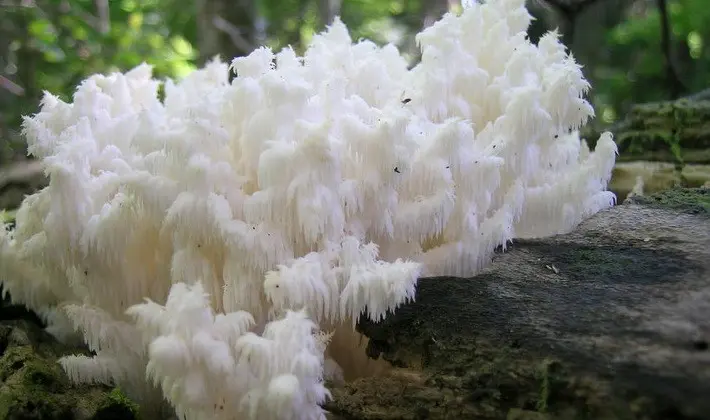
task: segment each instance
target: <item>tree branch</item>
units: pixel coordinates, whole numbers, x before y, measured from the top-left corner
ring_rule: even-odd
[[[21,86],[13,82],[4,76],[0,75],[0,87],[1,87],[7,90],[11,93],[17,96],[24,96],[26,90]]]
[[[321,20],[322,26],[327,26],[331,24],[336,16],[340,14],[342,0],[318,0],[318,10]]]
[[[254,50],[254,46],[246,39],[242,35],[240,30],[230,22],[218,15],[215,15],[212,20],[213,25],[219,30],[227,34],[232,42],[238,49],[247,54]]]

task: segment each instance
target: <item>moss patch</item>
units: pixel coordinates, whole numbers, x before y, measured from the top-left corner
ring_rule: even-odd
[[[413,368],[403,368],[385,377],[363,378],[342,388],[333,388],[334,399],[326,404],[326,409],[337,415],[365,420],[412,419],[480,419],[543,420],[609,419],[624,420],[637,419],[636,411],[653,412],[652,408],[633,394],[619,395],[606,378],[591,374],[574,373],[561,362],[551,357],[539,357],[519,348],[516,342],[503,346],[484,339],[468,339],[460,337],[454,341],[440,343],[430,350],[430,366],[423,371]]]
[[[10,223],[14,223],[15,220],[16,210],[0,210],[0,224]]]
[[[8,348],[0,361],[0,378],[3,383],[0,389],[0,418],[73,419],[72,409],[76,402],[73,395],[64,395],[59,392],[68,385],[59,365],[47,363],[36,356],[31,346],[16,346]]]
[[[62,368],[57,362],[58,357],[65,354],[74,353],[74,349],[59,344],[35,324],[26,320],[13,320],[0,323],[0,349],[2,353],[0,360],[0,419],[99,420],[134,420],[138,418],[138,408],[117,389],[99,385],[77,385],[71,384]]]
[[[526,247],[546,256],[549,261],[568,278],[576,282],[582,282],[586,279],[593,278],[610,287],[615,285],[634,284],[649,285],[653,283],[660,284],[666,284],[672,282],[688,269],[688,263],[679,255],[671,250],[657,250],[638,247],[633,244],[603,245],[583,245],[576,243],[561,241],[554,245],[526,243]]]
[[[631,201],[635,203],[650,206],[668,208],[694,214],[701,214],[710,216],[710,188],[675,188],[648,196],[642,196],[634,197]]]
[[[132,401],[118,388],[114,388],[110,393],[106,394],[104,400],[100,403],[95,415],[91,420],[114,420],[135,418],[139,418],[139,408],[137,404]]]
[[[710,101],[697,101],[680,100],[637,105],[633,107],[622,122],[608,129],[613,132],[620,152],[619,161],[638,160],[658,160],[674,162],[680,165],[687,163],[706,163],[710,161]],[[592,146],[596,143],[599,133],[591,130],[582,133]]]

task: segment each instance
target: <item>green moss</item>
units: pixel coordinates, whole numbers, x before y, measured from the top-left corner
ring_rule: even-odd
[[[62,398],[55,395],[44,393],[34,393],[20,392],[14,389],[14,392],[4,392],[0,393],[0,417],[5,419],[10,418],[34,419],[51,420],[64,420],[73,418],[71,401]]]
[[[706,163],[710,160],[705,152],[710,146],[710,102],[706,101],[691,102],[686,100],[643,104],[634,106],[623,121],[607,129],[613,132],[620,152],[619,161],[638,160],[658,160],[675,162],[680,166],[686,163]],[[589,129],[581,133],[593,147],[599,135],[599,132]]]
[[[649,151],[653,151],[666,148],[671,143],[673,136],[672,132],[666,129],[652,129],[648,130],[632,130],[621,132],[615,138],[617,144],[621,153],[637,154]]]
[[[3,382],[7,382],[13,375],[19,379],[18,384],[29,388],[36,387],[41,387],[46,390],[57,390],[67,385],[67,383],[60,366],[55,363],[50,364],[43,360],[37,358],[31,345],[24,346],[15,346],[8,348],[3,356],[0,360],[0,378]]]
[[[392,378],[366,378],[357,388],[357,393],[335,389],[335,399],[326,405],[327,409],[340,412],[338,404],[349,404],[348,413],[356,412],[358,418],[371,419],[417,418],[418,413],[425,411],[428,418],[460,418],[528,420],[567,420],[601,418],[634,419],[631,409],[623,396],[617,396],[608,383],[593,376],[586,377],[572,372],[557,360],[529,353],[512,341],[508,347],[480,338],[454,337],[452,341],[428,340],[426,387],[413,395],[417,404],[432,403],[426,407],[415,408],[412,403],[402,402],[397,389],[416,387],[406,375],[400,384],[392,382]],[[400,359],[408,354],[396,353],[383,356],[401,367],[421,366],[421,361]],[[403,332],[402,338],[419,341],[422,336],[420,331]],[[436,337],[436,331],[429,331],[429,337]],[[363,404],[357,409],[353,409],[352,404]],[[352,395],[358,396],[354,403]]]
[[[66,379],[61,371],[61,367],[54,363],[49,363],[35,356],[31,345],[17,346],[8,348],[0,361],[0,374],[3,384],[0,390],[0,418],[25,418],[62,419],[73,418],[72,409],[76,399],[71,395],[58,394],[67,384]]]
[[[670,208],[688,213],[710,215],[710,188],[675,188],[647,196],[633,197],[632,202],[645,205],[659,207]]]
[[[491,348],[482,341],[478,341],[475,349],[463,360],[450,360],[460,366],[472,366],[469,370],[461,373],[461,387],[471,390],[469,398],[473,404],[468,408],[472,411],[463,414],[472,415],[466,418],[499,418],[500,413],[507,413],[507,418],[522,419],[563,419],[568,420],[594,418],[602,418],[629,419],[633,418],[628,407],[623,403],[623,399],[611,398],[613,392],[608,384],[591,376],[583,377],[571,372],[559,361],[544,357],[537,359],[531,355],[512,347],[503,347]],[[447,388],[457,388],[451,385],[452,377],[448,376]],[[436,377],[442,378],[445,376],[437,373]]]
[[[95,416],[91,419],[96,420],[129,419],[137,419],[139,416],[139,406],[131,400],[118,388],[114,388],[110,393],[106,394],[106,398],[100,404]]]
[[[57,361],[57,357],[73,352],[70,348],[53,341],[49,335],[33,323],[24,320],[8,321],[0,327],[0,418],[57,420],[78,419],[109,420],[132,420],[138,418],[138,407],[119,390],[99,385],[76,385],[71,383]]]
[[[14,223],[15,220],[16,210],[0,210],[0,224],[10,223]]]
[[[543,360],[539,367],[538,374],[538,379],[540,383],[540,395],[537,401],[536,406],[537,411],[544,413],[548,408],[548,403],[550,396],[550,368],[554,362],[550,360]]]

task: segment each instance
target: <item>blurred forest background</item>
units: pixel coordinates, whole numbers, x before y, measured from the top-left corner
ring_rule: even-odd
[[[124,71],[145,61],[153,65],[157,76],[179,78],[217,54],[225,58],[247,54],[257,46],[267,45],[277,49],[289,45],[300,50],[337,15],[347,24],[354,39],[365,37],[380,43],[393,42],[416,63],[417,57],[414,35],[449,10],[460,8],[460,0],[0,0],[0,162],[21,158],[25,153],[19,133],[21,116],[36,112],[42,91],[47,90],[69,99],[76,85],[88,75],[98,72]],[[624,114],[631,104],[674,98],[702,90],[710,86],[710,0],[530,0],[528,6],[536,18],[529,35],[534,40],[547,30],[558,28],[572,52],[585,67],[585,73],[593,86],[591,97],[598,114],[595,124],[611,124]]]

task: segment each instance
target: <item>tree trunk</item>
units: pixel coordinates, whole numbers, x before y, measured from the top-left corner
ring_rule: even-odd
[[[195,0],[198,31],[198,39],[199,59],[200,65],[216,56],[220,56],[224,60],[229,61],[235,57],[247,55],[258,46],[257,13],[254,0]]]
[[[320,29],[325,27],[333,22],[334,18],[340,14],[342,4],[342,0],[318,0],[318,10],[321,21]]]

